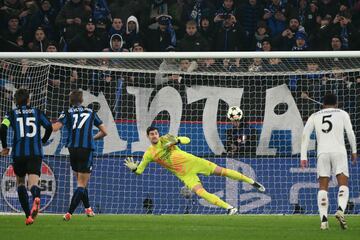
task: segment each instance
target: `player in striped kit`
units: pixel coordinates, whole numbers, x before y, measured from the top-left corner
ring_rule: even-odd
[[[301,150],[301,167],[304,168],[308,166],[307,150],[311,133],[315,130],[317,142],[317,174],[319,183],[318,200],[318,205],[321,222],[321,229],[324,230],[329,228],[328,219],[328,187],[331,174],[334,173],[336,176],[339,188],[338,195],[338,209],[335,215],[340,224],[341,228],[346,229],[347,225],[344,214],[347,204],[349,196],[348,179],[349,175],[347,159],[347,153],[344,140],[344,131],[345,129],[351,147],[353,164],[355,164],[357,159],[356,139],[348,113],[342,110],[337,108],[337,97],[333,94],[328,94],[324,96],[323,105],[323,109],[311,115],[307,122],[303,131]]]
[[[9,149],[7,145],[7,131],[10,126],[13,130],[13,144],[12,148],[13,168],[16,176],[18,197],[26,216],[26,225],[31,225],[38,214],[40,207],[40,196],[41,190],[38,184],[41,173],[41,170],[43,154],[42,143],[45,143],[50,137],[52,130],[52,126],[45,114],[38,109],[30,106],[30,96],[28,90],[24,89],[18,89],[14,95],[16,108],[11,111],[4,117],[0,128],[0,132],[2,147],[1,155],[6,157],[9,153]],[[25,178],[28,174],[28,188],[29,188],[33,198],[33,205],[30,211],[27,189],[25,183]],[[42,139],[41,137],[40,127],[43,126],[46,130],[44,137]]]
[[[70,103],[71,107],[66,111],[63,111],[55,124],[53,124],[53,130],[57,131],[64,126],[68,129],[67,144],[67,148],[69,149],[71,166],[77,179],[77,188],[74,192],[68,212],[63,217],[65,221],[69,221],[73,213],[81,200],[84,205],[86,215],[90,217],[94,216],[94,212],[90,206],[88,194],[87,185],[92,171],[94,144],[93,140],[99,140],[107,135],[106,129],[103,123],[98,116],[92,109],[82,106],[83,98],[83,93],[79,90],[73,90],[70,95]],[[96,126],[100,131],[93,137],[93,126]]]

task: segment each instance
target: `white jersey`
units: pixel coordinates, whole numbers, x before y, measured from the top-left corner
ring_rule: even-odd
[[[345,130],[353,153],[357,153],[356,144],[356,139],[348,113],[340,109],[334,108],[326,108],[311,115],[306,124],[303,131],[302,141],[301,148],[301,160],[307,160],[307,151],[310,139],[310,136],[315,127],[316,138],[317,142],[317,153],[318,157],[321,153],[340,153],[347,154],[344,138],[344,130]]]

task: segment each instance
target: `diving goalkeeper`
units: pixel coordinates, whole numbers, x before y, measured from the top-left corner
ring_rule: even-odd
[[[199,196],[210,203],[225,209],[229,215],[233,215],[237,213],[238,209],[225,202],[215,195],[207,192],[204,188],[197,174],[202,174],[207,176],[212,175],[224,176],[236,180],[245,182],[252,185],[261,192],[265,192],[265,187],[259,183],[239,172],[221,167],[207,160],[200,158],[181,150],[176,144],[186,144],[190,143],[190,139],[187,137],[178,137],[168,134],[160,137],[157,127],[148,127],[146,132],[151,144],[151,146],[146,151],[140,164],[129,157],[125,161],[125,165],[132,171],[137,174],[142,174],[148,164],[154,161],[167,169],[174,174],[190,189]]]

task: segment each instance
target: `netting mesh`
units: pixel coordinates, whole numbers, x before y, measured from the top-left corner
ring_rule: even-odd
[[[322,96],[329,91],[338,95],[340,107],[349,112],[359,143],[360,113],[360,63],[360,58],[295,58],[217,59],[82,59],[1,60],[0,107],[2,116],[13,107],[12,94],[17,88],[26,87],[31,91],[32,105],[41,108],[52,120],[56,120],[60,112],[69,106],[68,95],[72,89],[84,90],[84,105],[94,108],[109,130],[109,136],[96,144],[94,168],[89,187],[90,203],[97,213],[223,213],[222,209],[213,207],[184,189],[182,183],[169,172],[154,163],[140,176],[135,176],[123,166],[124,156],[134,156],[138,161],[149,144],[144,130],[151,124],[156,125],[162,134],[169,133],[191,137],[191,145],[181,146],[184,150],[222,166],[238,170],[261,181],[267,188],[267,193],[258,193],[251,186],[220,177],[201,177],[204,187],[240,209],[240,213],[317,213],[316,195],[317,191],[315,163],[315,143],[313,139],[310,149],[310,169],[304,170],[299,169],[299,157],[302,129],[307,118],[321,107]],[[44,212],[57,213],[66,212],[76,182],[71,174],[68,153],[65,147],[66,132],[52,134],[46,146],[42,179]],[[0,165],[2,177],[2,195],[0,199],[0,211],[7,212],[20,209],[17,199],[14,174],[9,167],[12,159],[6,158]],[[360,199],[359,166],[350,166],[350,200],[347,211],[358,214]],[[229,106],[240,106],[244,113],[244,118],[238,123],[231,123],[226,116]],[[330,199],[336,199],[335,182],[331,182]],[[335,209],[337,203],[331,200],[331,209]]]

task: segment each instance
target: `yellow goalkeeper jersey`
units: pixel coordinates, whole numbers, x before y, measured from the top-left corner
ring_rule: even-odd
[[[178,176],[183,176],[190,172],[193,165],[198,161],[198,157],[181,150],[178,146],[174,145],[167,147],[166,144],[170,144],[166,137],[163,136],[159,139],[158,143],[149,147],[144,154],[143,158],[137,169],[135,173],[140,174],[142,173],[150,162],[155,162],[159,164]]]

